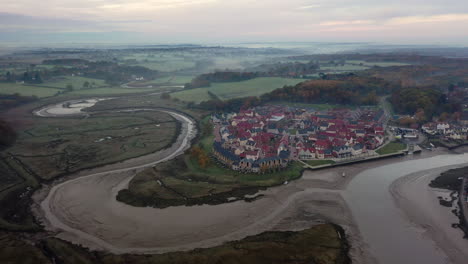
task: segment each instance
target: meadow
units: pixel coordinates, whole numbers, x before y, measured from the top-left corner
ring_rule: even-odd
[[[12,83],[0,83],[0,94],[17,94],[25,96],[36,96],[40,98],[54,96],[56,93],[62,91],[59,89],[42,87],[27,85]]]
[[[65,89],[68,85],[72,85],[73,89],[77,89],[77,90],[85,88],[83,87],[84,83],[87,82],[94,87],[100,87],[107,86],[107,85],[104,80],[83,77],[77,76],[63,76],[59,77],[56,77],[50,80],[49,80],[35,86],[48,87],[61,89]]]
[[[245,81],[222,83],[212,83],[210,87],[191,89],[178,92],[171,94],[171,96],[187,102],[193,102],[197,103],[211,99],[208,92],[211,92],[223,100],[227,100],[229,99],[250,96],[259,96],[263,94],[282,87],[286,85],[294,85],[306,80],[304,79],[298,79],[274,77],[261,77]]]

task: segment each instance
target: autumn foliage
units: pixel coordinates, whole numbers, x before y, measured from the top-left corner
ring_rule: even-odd
[[[200,168],[205,168],[209,165],[210,161],[210,159],[209,157],[203,149],[197,146],[193,146],[190,151],[190,155],[192,159],[196,160]]]

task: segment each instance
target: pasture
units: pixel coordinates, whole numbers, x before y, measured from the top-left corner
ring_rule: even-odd
[[[15,93],[25,96],[36,96],[40,98],[46,97],[53,96],[58,92],[62,90],[59,89],[27,85],[12,83],[0,83],[0,94],[17,94]]]
[[[278,88],[281,88],[286,85],[294,85],[306,80],[304,79],[298,79],[274,77],[261,77],[245,81],[222,83],[212,83],[210,87],[199,88],[181,91],[170,95],[174,97],[187,102],[195,102],[197,103],[211,99],[207,91],[211,92],[223,100],[242,97],[253,96],[258,96],[272,91]]]
[[[77,76],[63,76],[59,77],[56,77],[43,83],[37,85],[37,86],[46,87],[56,88],[61,89],[65,89],[68,85],[72,85],[73,89],[76,90],[83,89],[84,87],[84,83],[87,82],[94,88],[99,87],[107,86],[107,85],[104,80],[83,77]]]

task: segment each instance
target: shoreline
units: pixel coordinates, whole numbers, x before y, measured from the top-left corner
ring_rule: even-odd
[[[351,258],[358,263],[376,263],[361,236],[350,210],[342,196],[342,192],[354,176],[369,168],[370,163],[374,168],[407,160],[424,158],[447,153],[432,152],[419,156],[407,156],[400,159],[386,159],[363,164],[356,164],[345,167],[338,167],[325,170],[305,172],[302,178],[284,186],[274,187],[260,193],[266,196],[258,201],[252,202],[252,206],[245,206],[242,201],[219,206],[203,206],[181,207],[158,210],[153,208],[143,208],[137,214],[141,213],[155,220],[159,217],[162,221],[162,227],[150,222],[142,232],[135,229],[139,233],[135,235],[130,232],[116,233],[112,230],[102,231],[103,227],[112,229],[123,224],[111,222],[114,226],[106,226],[105,222],[99,223],[98,217],[69,211],[62,215],[62,220],[76,224],[76,228],[95,226],[83,232],[91,237],[77,237],[74,233],[63,232],[58,229],[52,230],[60,238],[96,250],[107,250],[114,253],[127,253],[146,254],[161,253],[173,251],[185,251],[200,247],[206,248],[218,245],[228,241],[237,240],[266,231],[302,230],[323,222],[331,222],[342,226],[346,233],[350,248],[349,253]],[[60,195],[68,195],[75,187],[82,190],[100,183],[109,186],[101,197],[103,202],[115,210],[129,210],[126,206],[115,201],[115,196],[119,189],[126,186],[131,178],[132,173],[106,177],[94,177],[89,186],[79,182],[85,178],[77,178],[72,187],[65,191]],[[170,227],[174,215],[210,215],[213,210],[217,211],[218,221],[209,222],[208,227],[202,228],[197,232],[192,232],[198,228],[191,225],[190,229]],[[105,242],[111,237],[123,239],[119,245],[115,245]],[[65,202],[65,204],[58,203],[60,207],[68,208],[75,205]],[[59,200],[71,200],[66,196],[53,196]],[[340,177],[343,169],[347,170],[347,178]],[[194,219],[181,220],[183,227],[185,222],[194,223]],[[208,221],[203,217],[198,217],[198,223]],[[223,212],[234,211],[223,218]],[[94,242],[93,233],[98,234]],[[52,210],[61,210],[54,206]],[[184,234],[193,234],[189,236]]]
[[[410,174],[400,178],[391,184],[390,191],[397,206],[404,214],[409,222],[422,229],[422,235],[434,241],[436,245],[447,255],[453,263],[460,264],[464,264],[468,258],[468,240],[463,238],[464,233],[461,229],[452,227],[452,223],[458,223],[460,219],[451,212],[452,207],[445,207],[439,204],[438,196],[444,195],[448,195],[453,191],[428,187],[428,184],[441,173],[450,169],[462,167],[468,165],[468,163],[459,165],[447,166],[431,170],[422,171]]]
[[[177,251],[185,251],[200,247],[206,248],[266,231],[302,230],[324,222],[331,222],[339,225],[346,231],[350,257],[357,263],[377,263],[364,239],[343,195],[348,185],[358,174],[369,169],[405,161],[421,159],[450,153],[443,149],[391,159],[382,159],[318,170],[305,170],[301,178],[285,185],[270,188],[260,192],[263,198],[248,204],[242,201],[212,206],[206,205],[188,207],[184,206],[163,209],[147,208],[136,208],[116,201],[115,197],[118,191],[126,187],[137,170],[168,159],[177,155],[172,148],[147,156],[124,161],[120,163],[80,172],[55,182],[35,193],[33,211],[49,232],[64,240],[95,250],[106,250],[116,254],[126,253],[149,254]],[[186,147],[191,141],[185,137]],[[347,177],[340,176],[345,169]]]

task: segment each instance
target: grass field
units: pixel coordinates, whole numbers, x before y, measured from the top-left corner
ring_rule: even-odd
[[[304,161],[311,166],[318,166],[331,164],[335,164],[335,162],[331,160],[306,160],[308,161]]]
[[[176,76],[172,76],[157,78],[149,82],[149,83],[156,84],[166,84],[179,85],[183,85],[190,82],[196,76],[190,75],[174,75]]]
[[[320,70],[322,71],[331,72],[348,72],[364,70],[369,69],[369,67],[367,66],[354,65],[348,64],[343,65],[345,66],[320,66]]]
[[[50,88],[33,86],[19,84],[13,83],[0,83],[0,94],[13,94],[17,93],[24,96],[35,96],[39,97],[39,98],[52,96],[56,94],[56,93],[60,91],[59,89]]]
[[[93,87],[99,87],[106,86],[106,84],[104,80],[102,80],[77,76],[63,76],[61,77],[57,77],[47,81],[41,84],[39,84],[36,86],[52,87],[54,88],[65,89],[69,84],[72,85],[75,90],[83,89],[83,85],[85,82],[89,82],[90,84],[94,83]]]
[[[398,66],[402,66],[411,65],[407,63],[397,62],[372,62],[357,60],[349,60],[345,62],[351,64],[361,64],[361,62],[363,66],[373,67],[374,66],[385,67]]]
[[[381,155],[389,154],[398,152],[403,150],[406,149],[406,144],[405,144],[398,142],[391,142],[389,143],[383,147],[377,150],[376,152]]]
[[[198,103],[204,101],[211,99],[209,98],[208,91],[212,92],[220,98],[224,100],[235,98],[251,96],[258,96],[282,87],[286,85],[294,85],[306,80],[304,79],[297,79],[273,77],[262,77],[245,81],[224,83],[214,83],[209,87],[186,90],[174,93],[171,96],[175,97],[187,102],[194,102]]]
[[[142,61],[138,61],[138,63],[133,63],[129,65],[136,66],[140,66],[155,70],[162,72],[172,72],[184,69],[191,68],[195,66],[195,62],[190,60],[176,59],[170,59],[166,60],[154,60]]]
[[[157,92],[161,90],[158,88],[129,88],[111,87],[107,87],[105,88],[101,88],[85,89],[73,91],[68,94],[75,95],[111,95],[116,94],[114,95],[127,94],[153,92]]]

